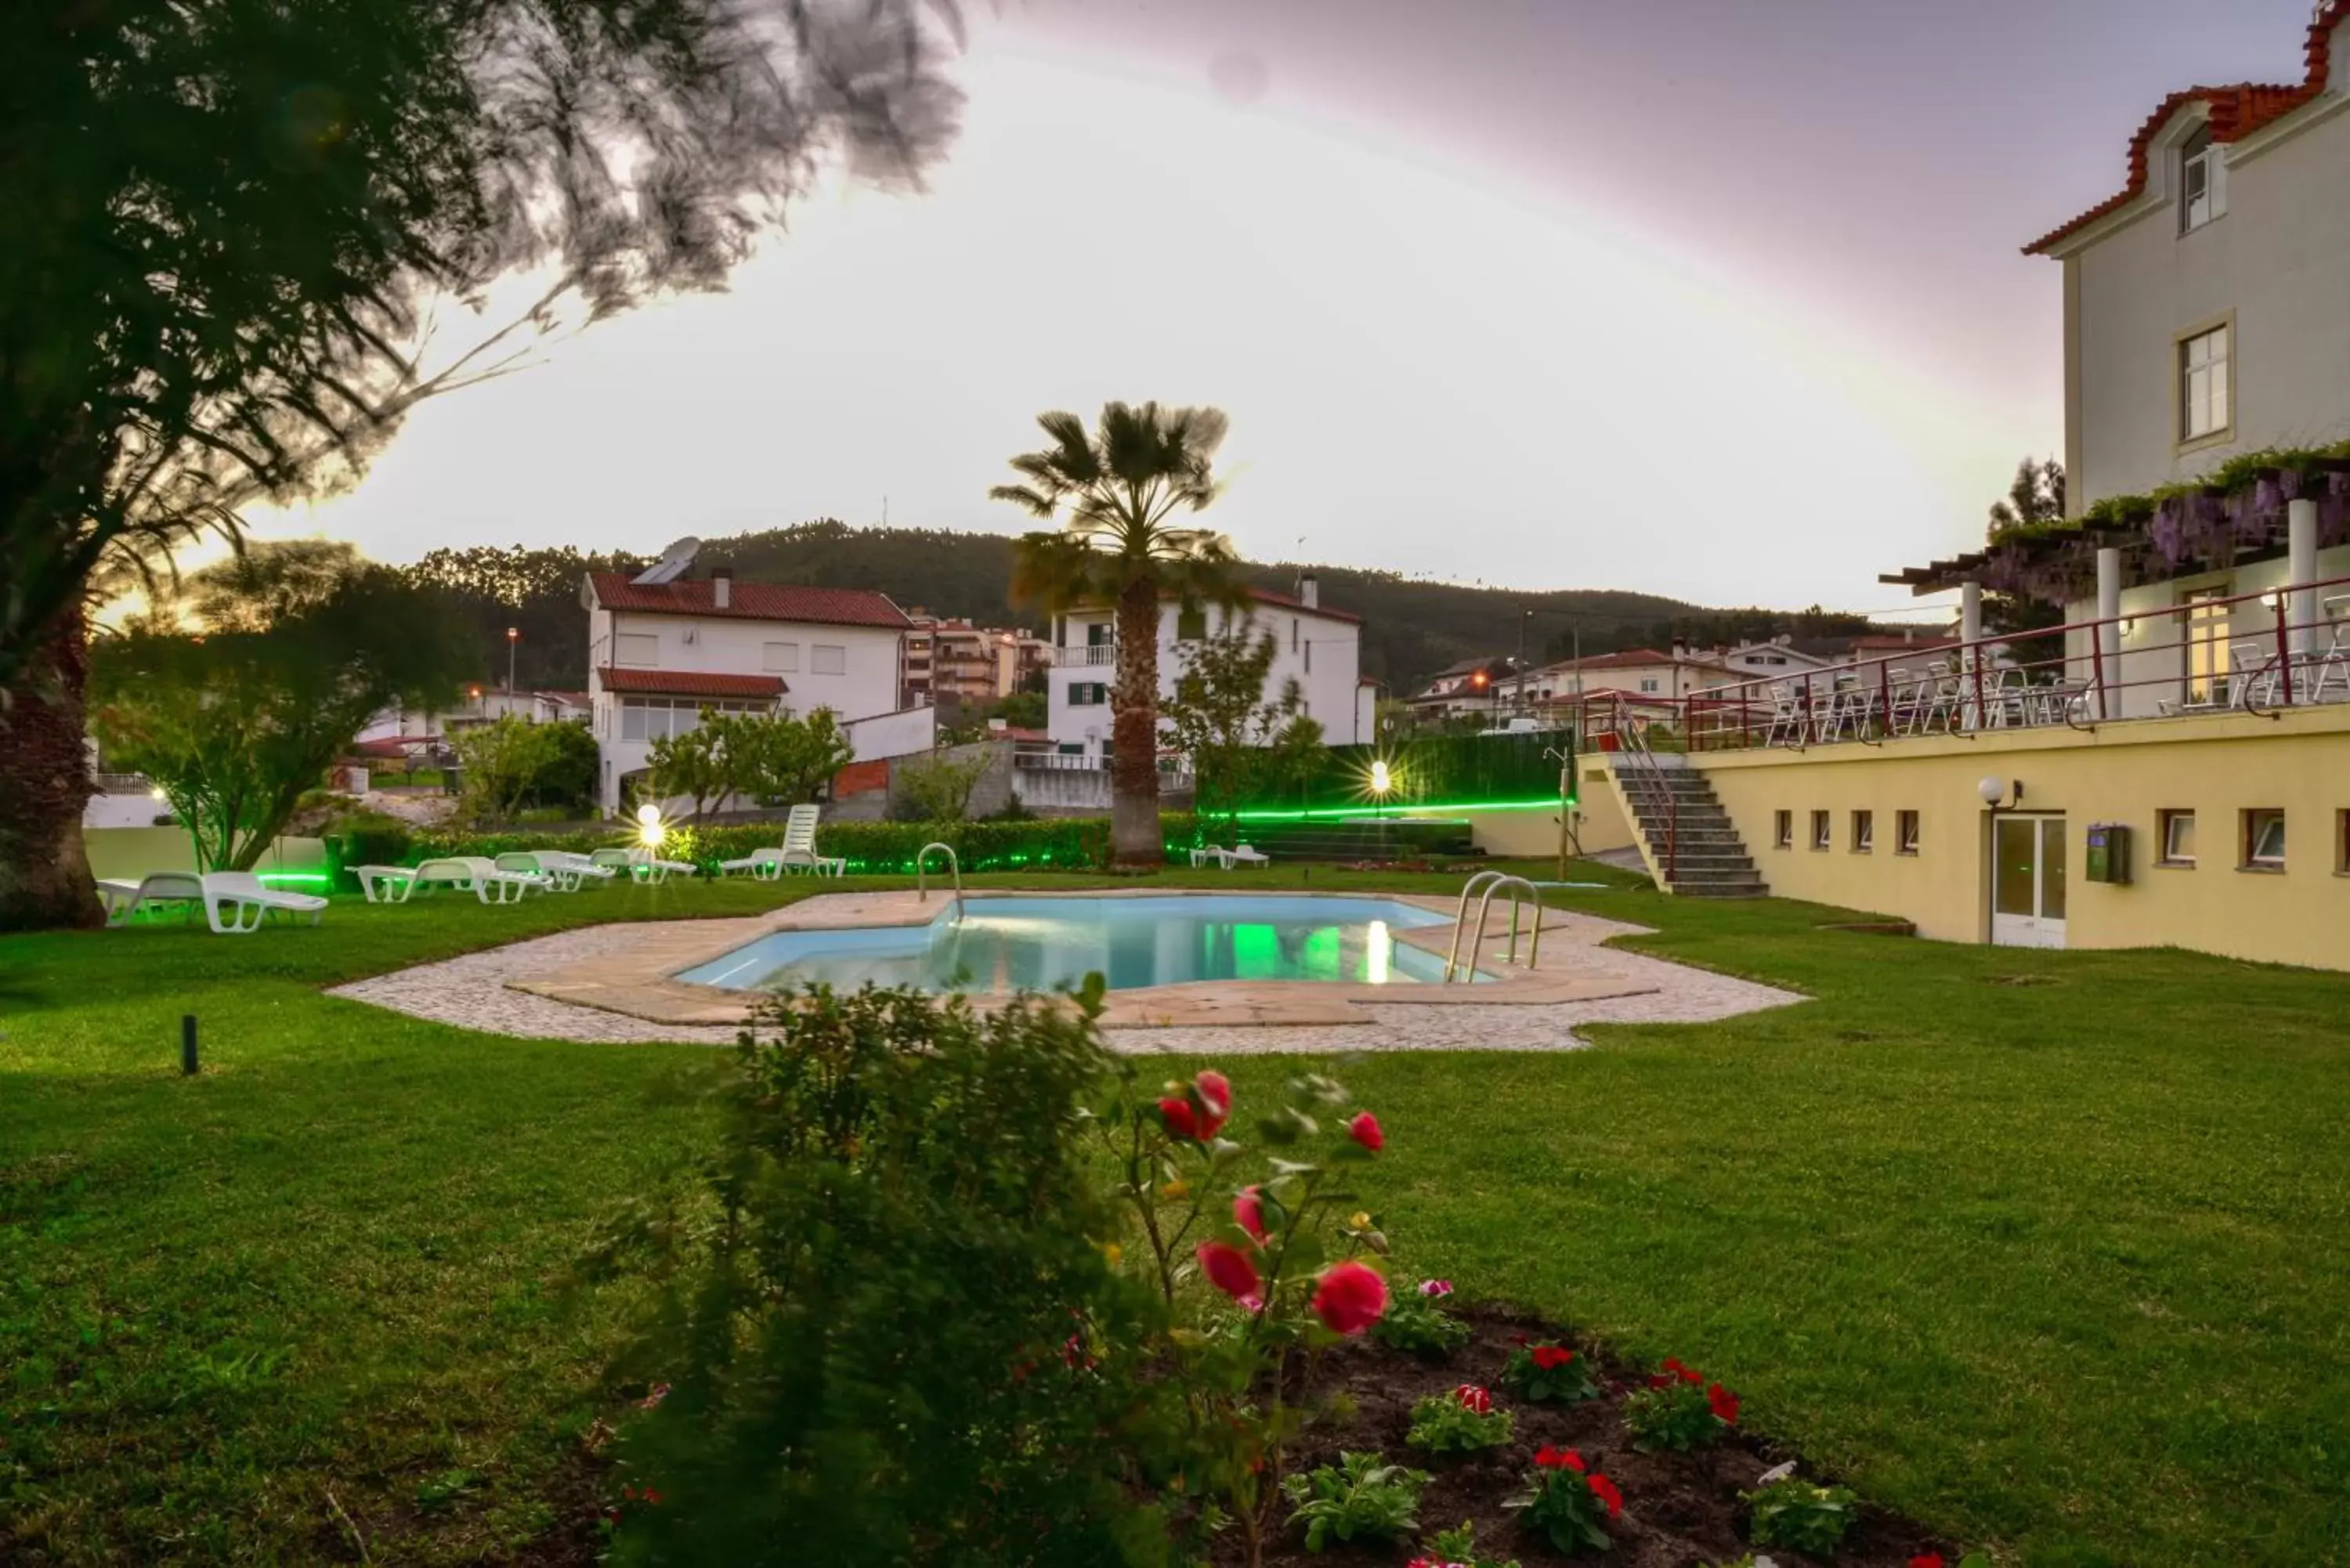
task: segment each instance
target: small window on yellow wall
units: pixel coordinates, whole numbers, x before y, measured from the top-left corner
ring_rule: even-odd
[[[1825,810],[1814,810],[1812,814],[1811,847],[1815,850],[1828,850],[1832,846],[1832,814]]]
[[[2158,812],[2159,865],[2190,867],[2196,864],[2196,818],[2193,810],[2171,809]]]
[[[1787,849],[1792,847],[1793,838],[1793,813],[1789,810],[1779,810],[1774,813],[1773,844],[1775,848]]]
[[[2242,863],[2247,868],[2265,870],[2283,870],[2285,863],[2285,813],[2278,808],[2255,808],[2243,812]]]
[[[1867,810],[1857,810],[1852,813],[1852,849],[1856,853],[1870,853],[1873,849],[1874,813]]]
[[[1915,810],[1903,810],[1897,813],[1897,855],[1914,856],[1919,853],[1920,833],[1920,814]]]
[[[2337,813],[2335,839],[2336,846],[2336,871],[2345,875],[2350,875],[2350,808]]]

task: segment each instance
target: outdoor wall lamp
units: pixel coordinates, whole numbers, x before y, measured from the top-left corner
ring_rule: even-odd
[[[2011,784],[1995,775],[1988,775],[1979,782],[1977,793],[1994,815],[2002,810],[2015,810],[2024,797],[2024,784],[2019,780],[2012,782],[2012,799],[2006,799]]]

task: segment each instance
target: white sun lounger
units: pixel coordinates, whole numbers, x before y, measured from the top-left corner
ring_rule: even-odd
[[[1219,857],[1223,868],[1229,871],[1236,866],[1270,866],[1271,857],[1256,850],[1247,842],[1239,842],[1230,851],[1211,847],[1210,852]]]
[[[697,869],[693,863],[660,859],[647,847],[630,849],[609,848],[594,851],[590,857],[597,866],[626,870],[637,880],[656,884],[664,882],[671,874],[693,875]]]
[[[514,874],[544,877],[552,890],[567,893],[578,891],[590,876],[598,882],[608,880],[615,874],[608,868],[593,867],[582,857],[572,857],[561,852],[508,852],[495,857],[496,869]]]
[[[570,851],[542,850],[531,853],[540,869],[551,872],[560,869],[577,873],[583,887],[591,884],[599,885],[610,881],[618,873],[613,867],[596,864],[589,855]]]
[[[548,891],[555,885],[552,878],[541,873],[505,870],[489,857],[452,857],[427,860],[413,867],[374,866],[350,867],[370,902],[405,903],[421,888],[439,884],[475,894],[483,904],[515,902],[531,891]]]
[[[325,898],[269,888],[252,872],[213,872],[201,877],[202,896],[212,929],[219,934],[249,934],[259,929],[270,913],[309,916],[313,924],[318,923],[329,902]]]
[[[747,874],[757,879],[775,880],[780,878],[785,867],[785,851],[781,846],[755,848],[748,857],[719,862],[719,870],[722,877],[742,874]]]
[[[367,902],[405,902],[414,890],[417,876],[416,867],[381,865],[361,865],[347,867],[359,880]]]
[[[196,873],[167,872],[151,874],[136,882],[126,879],[99,879],[96,887],[106,909],[106,923],[110,929],[129,925],[142,910],[168,904],[177,906],[183,917],[190,916],[205,897],[201,878]]]

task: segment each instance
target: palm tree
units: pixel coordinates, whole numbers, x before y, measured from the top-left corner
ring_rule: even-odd
[[[1198,512],[1215,499],[1220,488],[1211,472],[1213,454],[1226,433],[1227,419],[1220,410],[1107,402],[1090,436],[1077,415],[1057,410],[1038,417],[1050,445],[1011,461],[1025,483],[993,487],[990,498],[1013,503],[1057,527],[1024,535],[1015,552],[1014,592],[1055,614],[1084,606],[1114,606],[1116,659],[1113,691],[1112,830],[1114,860],[1122,865],[1155,865],[1164,860],[1156,761],[1159,699],[1158,646],[1161,599],[1172,596],[1189,611],[1212,601],[1229,606],[1245,601],[1230,543],[1211,530],[1176,525],[1169,520],[1180,510]]]

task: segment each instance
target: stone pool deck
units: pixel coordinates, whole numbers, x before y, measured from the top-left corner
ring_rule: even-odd
[[[1225,981],[1110,993],[1103,1024],[1118,1050],[1183,1054],[1279,1052],[1578,1048],[1575,1025],[1597,1022],[1705,1022],[1804,1000],[1798,994],[1601,946],[1615,936],[1646,933],[1643,927],[1546,909],[1538,969],[1507,969],[1499,962],[1504,942],[1489,932],[1481,967],[1500,979],[1473,986]],[[332,994],[452,1024],[536,1039],[732,1043],[757,996],[676,981],[672,975],[775,930],[914,924],[937,913],[909,892],[823,895],[758,918],[593,926],[337,987]],[[1451,923],[1398,936],[1442,953],[1452,939]],[[1451,899],[1409,899],[1450,916]]]

